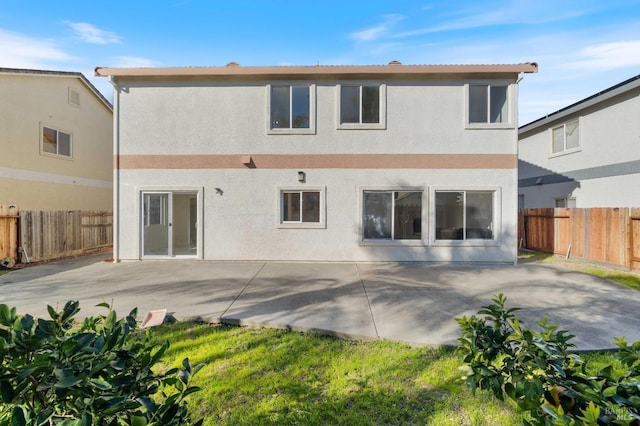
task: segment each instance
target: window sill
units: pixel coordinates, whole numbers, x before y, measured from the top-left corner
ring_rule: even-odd
[[[470,130],[476,130],[497,129],[515,129],[515,126],[511,123],[466,123],[465,129]]]
[[[326,225],[323,223],[279,223],[277,227],[279,229],[326,229]]]
[[[337,129],[340,130],[386,130],[386,124],[384,123],[341,123],[343,124],[338,124]]]
[[[559,157],[566,155],[568,155],[580,152],[582,151],[580,147],[576,148],[573,148],[569,150],[566,150],[555,153],[553,153],[548,157],[549,159]]]
[[[315,128],[290,128],[292,129],[285,128],[281,129],[268,129],[266,134],[273,135],[312,135],[316,134]]]
[[[68,156],[57,154],[45,152],[42,152],[39,154],[45,157],[55,158],[64,160],[71,161],[73,160],[73,156]]]

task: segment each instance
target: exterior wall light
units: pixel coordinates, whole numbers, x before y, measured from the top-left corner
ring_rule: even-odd
[[[304,171],[298,171],[298,181],[302,183],[305,183],[306,179],[306,175]]]

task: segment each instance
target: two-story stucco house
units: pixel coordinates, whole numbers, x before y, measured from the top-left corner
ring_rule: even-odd
[[[404,65],[395,62],[382,66],[319,66],[243,67],[231,62],[227,67],[177,68],[96,68],[96,76],[108,76],[115,87],[114,182],[114,260],[153,258],[193,258],[211,260],[364,261],[466,261],[515,262],[517,255],[517,84],[523,73],[537,72],[536,63],[508,65]]]
[[[519,203],[521,208],[582,207],[635,207],[640,206],[640,147],[640,74],[621,83],[523,126],[519,130]]]
[[[104,97],[81,73],[71,72],[0,68],[0,205],[16,205],[22,210],[112,210],[112,161],[113,119],[112,106]]]

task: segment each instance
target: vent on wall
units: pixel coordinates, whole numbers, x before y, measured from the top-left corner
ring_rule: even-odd
[[[69,100],[69,104],[79,107],[80,107],[80,97],[79,92],[76,91],[70,88],[69,89],[69,94],[68,98]]]

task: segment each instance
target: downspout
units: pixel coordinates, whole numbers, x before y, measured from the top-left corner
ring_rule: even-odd
[[[514,200],[515,202],[515,216],[513,219],[515,224],[516,256],[514,263],[516,266],[518,262],[518,256],[519,246],[518,242],[519,222],[519,185],[518,181],[519,175],[519,128],[518,124],[519,116],[519,84],[522,80],[524,76],[524,73],[519,73],[516,82],[515,86],[516,108],[515,107],[516,114],[515,118],[516,158],[515,183],[515,190],[514,188],[515,196]]]
[[[113,225],[113,258],[116,263],[120,261],[119,250],[119,226],[120,204],[120,178],[119,155],[120,150],[119,119],[119,112],[120,90],[113,76],[109,76],[109,82],[114,86],[114,101],[113,112],[114,114],[113,127],[113,205],[114,213],[112,217]]]

